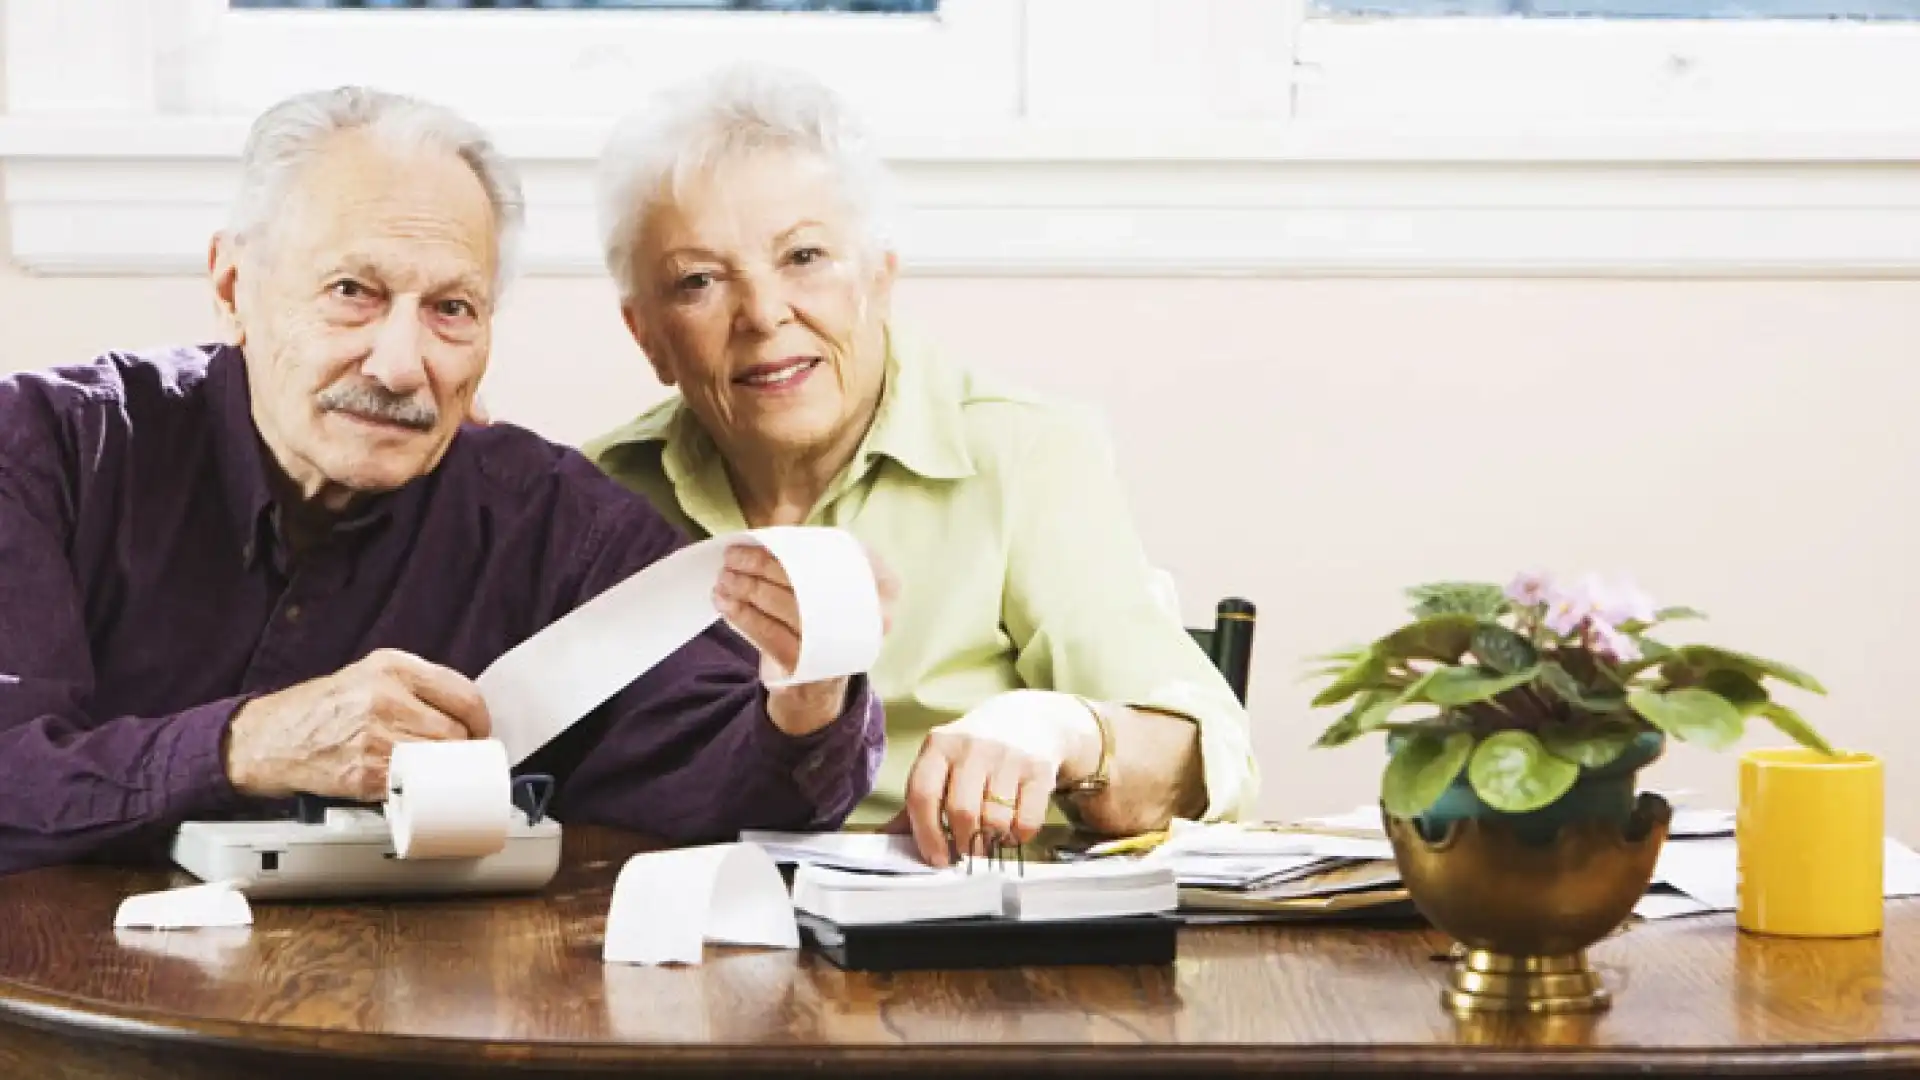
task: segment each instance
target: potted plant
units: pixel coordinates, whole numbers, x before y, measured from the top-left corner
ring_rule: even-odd
[[[1584,963],[1584,949],[1622,922],[1649,882],[1671,808],[1656,796],[1635,793],[1639,773],[1673,739],[1721,751],[1741,740],[1749,720],[1764,719],[1801,744],[1831,754],[1833,749],[1796,711],[1773,695],[1778,684],[1823,695],[1815,678],[1786,664],[1709,644],[1663,644],[1652,633],[1665,623],[1705,617],[1690,608],[1658,608],[1632,582],[1589,575],[1565,584],[1540,573],[1522,573],[1506,585],[1451,581],[1408,589],[1412,620],[1367,645],[1315,658],[1313,677],[1331,679],[1312,704],[1343,709],[1315,745],[1334,748],[1379,731],[1388,741],[1379,802],[1404,880],[1416,905],[1486,970],[1458,970],[1448,1001],[1455,1009],[1541,1009],[1542,994],[1568,1009],[1598,1007],[1606,998]],[[1538,979],[1500,979],[1496,970],[1559,967],[1568,977],[1548,988]]]

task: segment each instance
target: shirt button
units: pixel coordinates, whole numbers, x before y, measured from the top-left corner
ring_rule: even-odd
[[[806,758],[802,765],[802,772],[806,775],[811,775],[818,772],[824,761],[824,751],[815,751]]]
[[[284,617],[289,623],[296,622],[300,619],[303,612],[302,606],[298,604],[292,604],[286,609]]]

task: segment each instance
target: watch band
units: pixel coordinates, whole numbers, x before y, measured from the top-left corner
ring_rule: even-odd
[[[1067,785],[1060,793],[1070,798],[1097,795],[1107,790],[1110,780],[1109,775],[1114,743],[1112,728],[1106,716],[1096,703],[1083,696],[1074,695],[1092,716],[1100,735],[1101,747],[1098,763],[1093,773]]]

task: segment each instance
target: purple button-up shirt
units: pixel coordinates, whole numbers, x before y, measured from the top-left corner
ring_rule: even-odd
[[[152,857],[182,820],[287,815],[289,803],[241,797],[225,775],[223,741],[230,718],[249,699],[335,672],[379,648],[399,649],[474,677],[513,646],[684,542],[651,508],[575,453],[508,424],[462,430],[435,471],[357,512],[295,563],[281,545],[263,447],[252,424],[246,370],[238,350],[212,346],[139,355],[110,354],[85,365],[0,378],[0,866],[0,873],[67,860]],[[526,761],[519,771],[551,773],[558,782],[549,811],[562,822],[616,824],[682,843],[729,839],[742,828],[834,829],[872,786],[883,746],[883,717],[863,677],[855,680],[846,713],[818,733],[795,739],[770,724],[755,649],[719,621]]]

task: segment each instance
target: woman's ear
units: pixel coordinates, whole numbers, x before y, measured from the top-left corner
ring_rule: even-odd
[[[623,320],[636,344],[647,359],[661,384],[665,386],[676,386],[676,379],[670,365],[665,361],[663,350],[650,349],[647,334],[647,324],[639,310],[637,302],[629,300],[622,303],[621,310]]]

